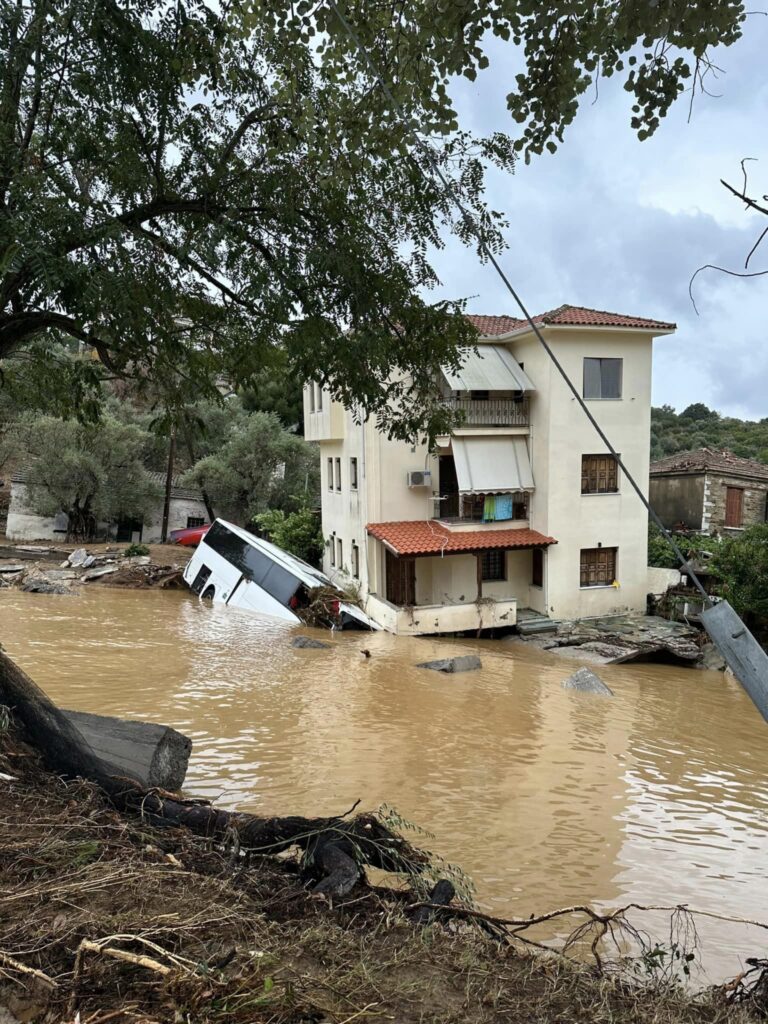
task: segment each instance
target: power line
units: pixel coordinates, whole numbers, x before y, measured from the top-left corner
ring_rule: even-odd
[[[704,599],[706,606],[711,604],[710,598],[694,571],[690,568],[684,555],[672,535],[666,528],[592,413],[545,338],[500,264],[486,243],[475,218],[466,208],[457,194],[453,183],[443,172],[430,145],[416,134],[414,129],[408,125],[403,109],[394,96],[387,83],[357,34],[334,0],[330,0],[330,5],[349,37],[357,48],[388,101],[413,137],[434,175],[439,181],[448,197],[459,211],[466,224],[478,242],[481,251],[491,264],[564,381],[593,427],[624,474],[652,518],[673,550],[680,563]],[[418,164],[423,175],[427,177],[423,167]]]

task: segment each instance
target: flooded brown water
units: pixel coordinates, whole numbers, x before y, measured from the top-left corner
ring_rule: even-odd
[[[560,682],[579,664],[506,642],[461,642],[356,634],[316,634],[332,643],[330,651],[291,649],[294,628],[284,623],[202,605],[186,594],[114,591],[104,588],[69,597],[0,593],[0,643],[64,707],[167,722],[195,740],[186,789],[225,805],[262,813],[332,814],[346,810],[358,797],[368,809],[384,801],[435,834],[430,847],[466,870],[476,882],[479,904],[493,913],[523,915],[576,903],[683,903],[720,913],[768,920],[768,897],[764,877],[768,853],[768,729],[732,677],[658,665],[606,666],[599,672],[616,694],[611,700],[561,690]],[[737,925],[701,923],[707,972],[714,980],[736,971],[746,955],[765,954],[766,934]],[[480,671],[450,677],[414,668],[416,661],[479,648],[484,664]]]

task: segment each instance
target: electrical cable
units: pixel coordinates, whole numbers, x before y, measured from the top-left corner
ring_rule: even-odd
[[[674,537],[666,528],[592,413],[548,343],[503,269],[486,243],[475,219],[456,194],[453,183],[444,174],[430,145],[422,139],[408,126],[404,112],[352,26],[339,9],[335,0],[328,0],[330,5],[351,40],[359,51],[373,76],[379,84],[386,98],[400,119],[412,134],[419,149],[426,159],[429,167],[477,240],[480,250],[489,261],[562,378],[600,438],[628,480],[655,523],[673,550],[681,565],[702,596],[708,608],[711,604],[711,599],[695,573],[690,567]],[[422,174],[426,177],[425,169],[417,162]]]

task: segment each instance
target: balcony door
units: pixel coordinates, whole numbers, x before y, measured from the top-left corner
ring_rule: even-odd
[[[386,572],[386,599],[392,604],[400,607],[416,605],[415,559],[411,558],[399,558],[393,555],[390,551],[386,550],[385,568]]]
[[[456,469],[453,454],[439,457],[439,480],[440,512],[440,519],[460,517],[459,491]]]

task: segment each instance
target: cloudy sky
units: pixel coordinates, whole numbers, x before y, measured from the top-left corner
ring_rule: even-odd
[[[707,262],[738,269],[768,219],[749,212],[720,185],[720,177],[740,186],[742,156],[759,158],[748,166],[756,195],[768,194],[768,77],[764,58],[768,48],[768,17],[752,16],[741,42],[712,56],[725,73],[707,86],[721,97],[697,96],[689,124],[687,95],[680,100],[652,139],[640,143],[629,126],[631,99],[618,80],[601,81],[598,101],[587,95],[557,154],[519,163],[513,176],[494,174],[489,180],[490,207],[504,212],[509,221],[504,266],[533,313],[568,303],[676,321],[678,332],[655,342],[654,404],[669,403],[679,410],[697,400],[728,414],[757,419],[768,416],[768,277],[745,281],[707,271],[693,285],[699,316],[688,298],[689,281],[696,268]],[[462,81],[454,90],[462,125],[480,133],[516,129],[505,108],[505,95],[513,85],[516,71],[509,48],[491,46],[491,68],[474,83]],[[436,260],[445,296],[466,296],[470,313],[517,313],[492,269],[480,266],[474,254],[451,242]],[[750,269],[768,269],[768,236],[764,248]]]

